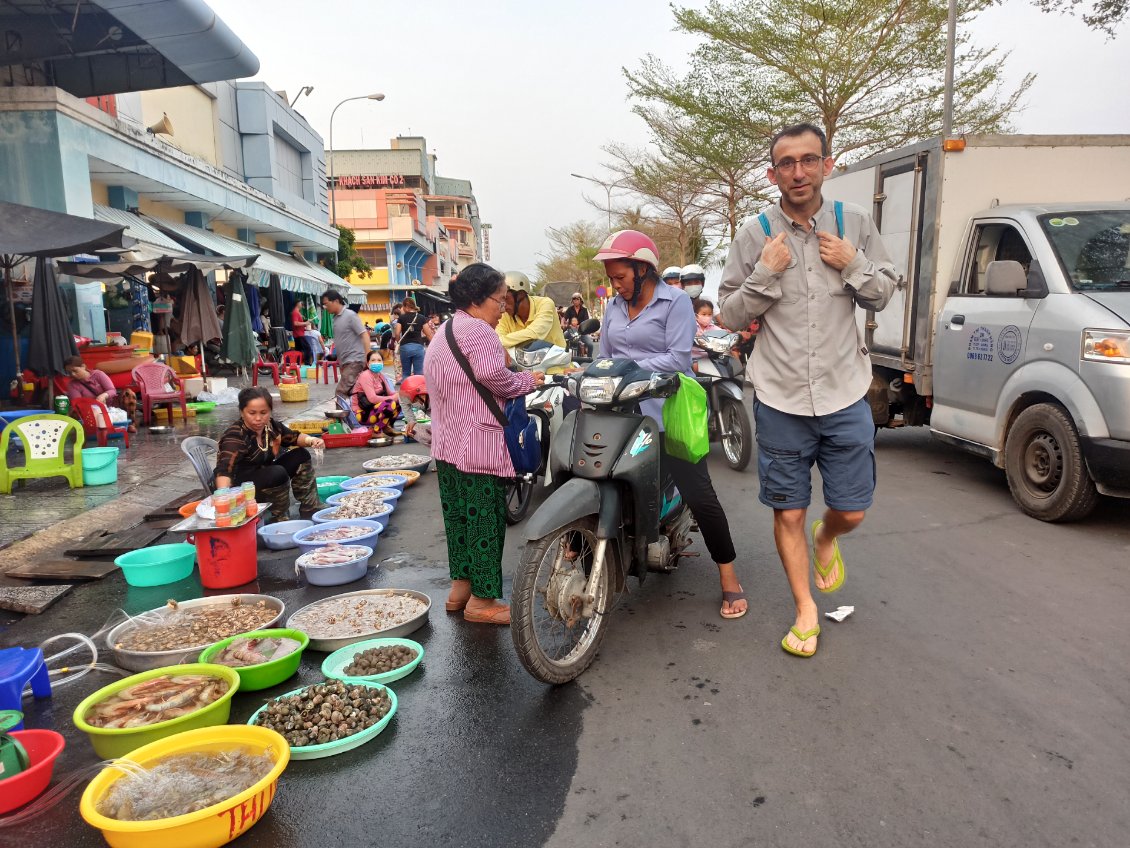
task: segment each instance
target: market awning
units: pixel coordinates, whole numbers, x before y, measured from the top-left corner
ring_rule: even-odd
[[[158,256],[145,256],[142,251],[138,256],[131,258],[129,252],[117,261],[92,263],[80,262],[58,262],[60,272],[77,278],[102,280],[119,278],[127,276],[140,276],[152,272],[161,272],[174,276],[196,269],[205,274],[221,268],[236,269],[250,267],[256,260],[258,255],[234,256],[209,256],[180,252],[168,252]]]
[[[90,0],[62,3],[39,0],[6,0],[0,4],[0,29],[6,37],[0,52],[0,64],[34,69],[51,83],[79,97],[121,93],[196,84],[247,77],[258,72],[259,60],[203,0]]]
[[[248,269],[249,283],[258,287],[267,287],[271,273],[278,275],[282,289],[290,291],[318,296],[332,286],[347,295],[349,286],[345,281],[324,268],[287,254],[243,242],[189,225],[170,222],[159,219],[143,216],[144,220],[183,244],[197,250],[206,250],[221,256],[235,256],[254,251],[258,253],[258,260]]]
[[[93,204],[93,211],[96,219],[124,227],[126,235],[142,243],[161,249],[166,252],[179,253],[184,253],[184,246],[170,237],[135,214],[128,211],[98,204]]]

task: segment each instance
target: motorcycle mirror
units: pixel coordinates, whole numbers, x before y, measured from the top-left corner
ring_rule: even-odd
[[[590,318],[580,324],[577,329],[581,334],[585,335],[594,333],[600,329],[601,325],[600,319]]]

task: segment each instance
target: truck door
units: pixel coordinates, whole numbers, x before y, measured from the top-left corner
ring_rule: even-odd
[[[1006,219],[981,219],[974,223],[963,260],[961,275],[940,311],[935,336],[933,429],[983,445],[997,447],[997,426],[995,418],[999,397],[1008,378],[1024,361],[1029,326],[1040,301],[1013,295],[988,295],[985,290],[985,274],[990,262],[998,260],[1018,260],[1027,272],[1032,260],[1031,246],[1017,222]]]

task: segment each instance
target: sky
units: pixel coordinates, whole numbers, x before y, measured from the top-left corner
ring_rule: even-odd
[[[651,52],[680,69],[697,41],[673,30],[673,15],[663,0],[560,0],[550,3],[510,0],[399,2],[364,0],[253,0],[206,0],[261,60],[259,79],[294,96],[304,84],[315,88],[295,106],[328,141],[330,113],[343,98],[383,91],[384,102],[361,100],[342,106],[333,122],[335,148],[383,148],[396,135],[423,135],[438,158],[438,174],[471,180],[484,222],[491,224],[491,263],[504,270],[532,271],[547,246],[544,229],[584,218],[602,222],[605,216],[586,203],[585,194],[604,203],[605,189],[571,177],[570,173],[602,177],[602,146],[614,141],[643,147],[648,141],[644,123],[632,114],[622,70]],[[1130,133],[1130,25],[1124,25],[1113,42],[1073,18],[1040,13],[1024,0],[1007,0],[975,21],[973,37],[980,44],[1012,51],[1005,70],[1012,82],[1033,71],[1038,77],[1014,123],[1020,133]]]

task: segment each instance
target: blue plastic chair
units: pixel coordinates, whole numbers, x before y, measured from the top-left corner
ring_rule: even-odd
[[[12,710],[21,711],[22,693],[26,684],[30,681],[34,697],[39,698],[49,697],[51,693],[48,671],[40,648],[29,649],[20,647],[0,649],[0,710]],[[24,726],[21,720],[12,730],[20,730]]]

